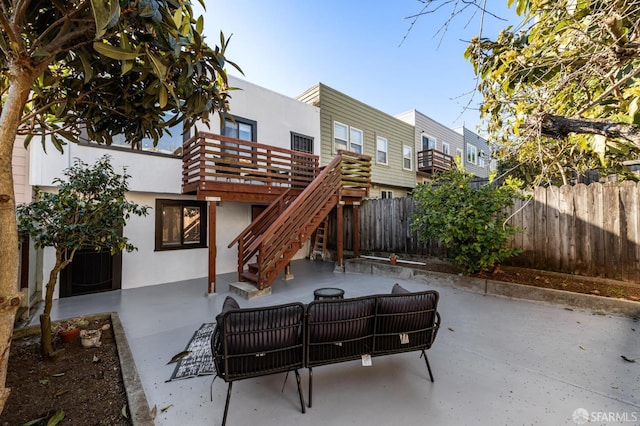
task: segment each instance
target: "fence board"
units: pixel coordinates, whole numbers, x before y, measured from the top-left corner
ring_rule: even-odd
[[[605,256],[604,219],[604,208],[603,185],[599,184],[594,184],[588,186],[588,204],[590,211],[589,238],[591,244],[590,259],[590,266],[588,275],[593,276],[605,276]]]
[[[575,266],[575,237],[574,218],[575,220],[574,210],[573,191],[571,186],[565,185],[559,188],[559,198],[558,202],[559,214],[559,232],[558,236],[560,244],[560,270],[569,273],[573,273]]]
[[[605,277],[615,279],[622,279],[621,269],[620,218],[620,210],[618,186],[617,182],[606,182],[603,187],[603,217],[604,243],[606,260],[605,265]]]
[[[556,246],[556,250],[547,250],[547,268],[553,270],[560,271],[561,259],[561,248],[560,233],[559,192],[559,188],[555,187],[549,187],[547,190],[547,201],[546,205],[547,223],[547,231],[548,243],[554,241]]]
[[[529,204],[533,204],[535,226],[536,232],[534,238],[534,248],[535,252],[533,256],[533,265],[544,265],[548,264],[548,241],[547,230],[548,224],[546,207],[547,201],[547,192],[545,187],[536,187],[534,191],[533,198]]]
[[[588,194],[588,187],[583,184],[579,184],[574,187],[575,197],[574,195],[575,217],[575,234],[576,256],[574,272],[578,274],[588,274],[591,254],[590,227],[591,225],[590,208]]]
[[[638,263],[638,198],[635,182],[627,181],[621,184],[620,189],[620,209],[622,252],[622,267],[621,269],[622,279],[626,281],[638,281],[638,269],[631,266]]]

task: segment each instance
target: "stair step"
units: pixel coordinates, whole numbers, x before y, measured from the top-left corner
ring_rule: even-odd
[[[241,276],[242,278],[248,281],[250,281],[256,283],[258,282],[258,276],[256,273],[248,272],[250,271],[246,271],[241,274]]]
[[[251,263],[247,265],[248,267],[248,271],[253,274],[257,274],[259,267],[258,263]]]

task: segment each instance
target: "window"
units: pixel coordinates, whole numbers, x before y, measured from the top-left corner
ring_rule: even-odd
[[[391,191],[381,190],[381,198],[384,199],[389,199],[393,198],[393,192]]]
[[[362,154],[363,144],[363,133],[360,129],[350,128],[350,150],[358,154]]]
[[[458,148],[456,148],[456,162],[460,164],[464,163],[463,162],[463,153],[462,149]]]
[[[137,152],[169,155],[174,156],[182,156],[183,142],[187,140],[182,134],[184,129],[181,123],[165,130],[155,146],[152,138],[143,138],[140,143],[140,150],[131,150],[131,143],[127,141],[125,134],[121,133],[112,135],[112,145],[98,145],[95,141],[88,141],[86,133],[84,133],[81,140],[85,143],[103,148],[112,148],[116,150],[126,150],[129,152]],[[162,119],[169,121],[172,117],[171,113],[166,113]]]
[[[468,144],[467,143],[466,152],[466,161],[469,163],[473,164],[477,164],[477,149],[474,145]]]
[[[313,147],[314,137],[307,136],[293,132],[291,132],[291,148],[292,150],[306,153],[313,154]]]
[[[156,218],[155,251],[165,250],[198,248],[207,247],[206,239],[207,235],[206,206],[206,202],[194,200],[178,200],[156,199]]]
[[[447,143],[443,142],[442,145],[442,152],[447,155],[450,155],[450,145]]]
[[[363,154],[363,131],[335,121],[334,124],[334,148],[336,152],[339,150],[345,150],[354,152],[359,154]]]
[[[484,151],[480,151],[480,153],[478,159],[478,164],[479,166],[484,168],[485,166],[485,155],[486,155]]]
[[[435,138],[433,138],[423,133],[422,136],[422,151],[427,150],[436,149],[436,142]]]
[[[403,168],[407,170],[412,170],[412,165],[413,151],[412,147],[404,145],[403,148]]]
[[[336,151],[341,150],[348,150],[348,126],[342,124],[334,121],[334,146]]]
[[[388,153],[388,142],[386,138],[381,137],[377,137],[377,150],[376,159],[378,164],[388,164],[388,159],[387,161]]]
[[[257,122],[236,116],[232,118],[225,118],[221,131],[222,135],[244,140],[255,142],[257,139]],[[245,145],[240,145],[227,141],[221,143],[228,147],[224,151],[232,155],[238,155],[244,157],[252,157],[252,147]]]

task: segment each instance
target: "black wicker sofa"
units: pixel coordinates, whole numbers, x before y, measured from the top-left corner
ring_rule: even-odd
[[[313,367],[368,357],[374,357],[412,351],[420,351],[425,360],[431,381],[434,381],[426,353],[434,341],[440,325],[440,315],[437,311],[439,296],[437,291],[410,292],[397,284],[393,287],[391,295],[374,295],[348,299],[313,301],[307,307],[305,353],[305,365],[309,371],[309,408],[312,404]]]
[[[356,298],[313,301],[307,305],[296,303],[268,307],[241,309],[233,298],[227,296],[222,312],[217,318],[217,326],[212,339],[212,353],[217,375],[229,384],[223,419],[223,426],[226,420],[233,381],[294,370],[297,382],[301,411],[305,410],[298,369],[307,367],[309,372],[309,408],[312,404],[312,384],[314,367],[362,358],[374,357],[410,351],[420,351],[425,360],[430,379],[434,380],[426,353],[434,341],[440,325],[440,315],[437,311],[439,295],[436,291],[409,292],[396,283],[391,294],[366,296]]]

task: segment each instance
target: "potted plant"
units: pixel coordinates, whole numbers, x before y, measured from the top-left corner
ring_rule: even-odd
[[[88,321],[83,317],[78,317],[58,322],[53,330],[59,335],[63,342],[67,342],[67,343],[75,341],[78,337],[80,333],[80,328],[84,326],[88,325]]]
[[[397,262],[398,258],[396,254],[394,253],[392,253],[389,257],[390,264],[395,265]]]

